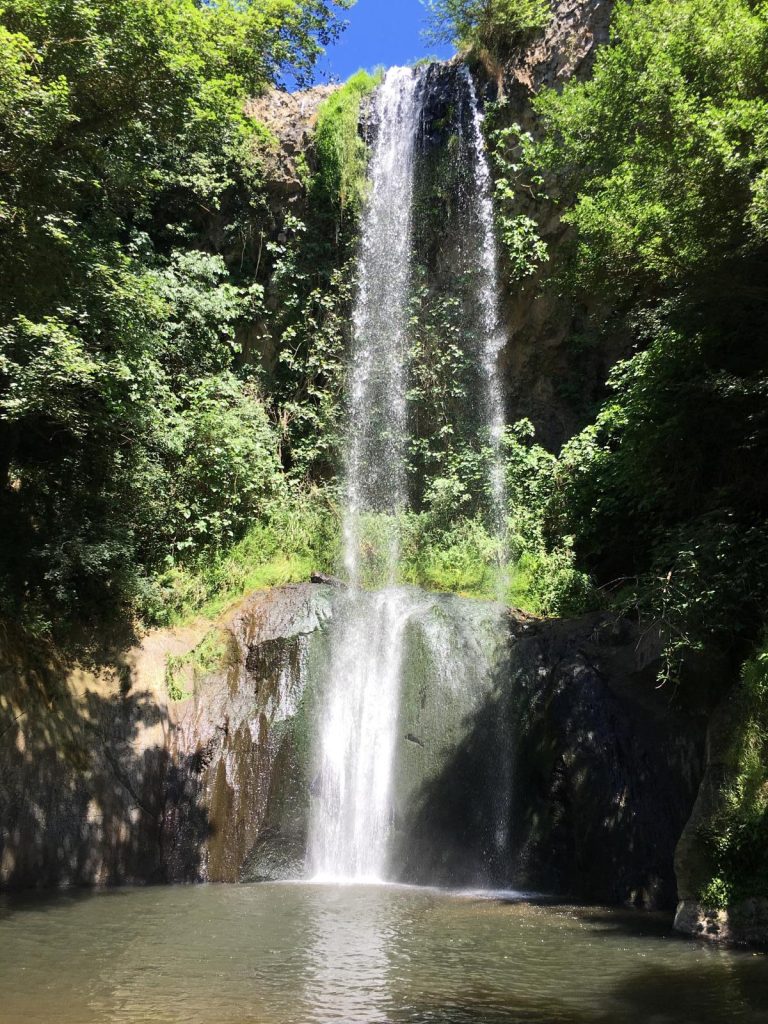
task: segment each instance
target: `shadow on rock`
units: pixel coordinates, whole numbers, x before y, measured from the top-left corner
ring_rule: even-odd
[[[394,868],[398,878],[417,883],[433,881],[446,885],[486,885],[556,893],[595,902],[626,903],[651,909],[674,907],[676,891],[673,863],[675,846],[693,806],[702,772],[705,721],[674,712],[654,687],[654,664],[643,664],[634,627],[600,614],[577,620],[511,624],[507,659],[497,660],[492,680],[473,711],[464,719],[460,741],[444,746],[435,762],[439,769],[428,776],[400,816]]]
[[[0,668],[0,886],[11,889],[155,882],[166,881],[162,829],[169,763],[166,749],[167,713],[151,692],[131,692],[130,683],[117,669],[111,679],[94,676],[82,688],[70,685],[71,668],[37,652],[19,651],[9,643],[4,646]],[[190,809],[204,827],[205,811],[194,807]]]

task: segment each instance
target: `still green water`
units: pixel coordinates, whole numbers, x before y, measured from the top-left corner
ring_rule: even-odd
[[[175,887],[0,899],[0,1020],[5,1024],[140,1024],[322,1024],[434,1024],[584,1024],[640,1024],[768,1022],[768,957],[750,952],[718,950],[673,935],[668,919],[601,909],[535,905],[498,898],[397,887],[338,887],[287,885]]]

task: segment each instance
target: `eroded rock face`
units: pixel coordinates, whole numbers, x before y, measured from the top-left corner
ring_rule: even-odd
[[[267,150],[267,165],[266,170],[271,190],[289,201],[300,195],[303,189],[302,178],[302,166],[312,146],[314,131],[318,111],[322,103],[339,87],[330,85],[325,85],[290,94],[273,88],[263,96],[250,99],[246,105],[246,115],[263,125],[274,137],[274,147]]]
[[[295,585],[253,596],[222,630],[226,651],[219,668],[202,676],[193,696],[173,708],[169,743],[170,765],[163,829],[167,876],[172,880],[235,882],[243,879],[297,877],[303,873],[307,811],[310,788],[308,746],[312,711],[307,687],[317,646],[324,645],[324,628],[331,615],[333,588],[326,585]]]
[[[72,672],[51,658],[34,658],[6,637],[0,652],[0,888],[39,888],[72,885],[102,885],[163,880],[160,826],[167,757],[165,742],[167,719],[164,701],[143,679],[129,692],[123,673],[115,672],[98,677],[84,672]]]
[[[615,0],[558,0],[553,6],[553,16],[545,31],[524,47],[514,58],[506,71],[506,86],[509,90],[514,83],[533,94],[544,86],[554,86],[573,77],[588,73],[591,69],[597,47],[608,41],[610,20]]]
[[[701,770],[702,724],[675,716],[653,687],[653,667],[639,651],[634,629],[597,615],[574,621],[539,621],[488,602],[415,592],[406,632],[393,792],[395,811],[389,874],[393,879],[430,884],[516,886],[595,900],[662,906],[674,902],[673,848],[693,805]],[[19,886],[166,881],[236,881],[298,877],[304,874],[314,769],[313,744],[331,659],[333,616],[346,594],[329,584],[301,584],[255,594],[211,630],[205,625],[186,636],[158,631],[125,658],[123,677],[72,681],[59,703],[30,700],[29,684],[9,660],[2,681],[0,755],[0,886]],[[175,703],[165,698],[168,666],[175,666],[174,686],[190,694]]]
[[[305,585],[255,595],[212,631],[204,624],[185,631],[157,631],[120,659],[114,670],[94,674],[56,663],[52,658],[33,658],[5,643],[0,664],[0,889],[174,881],[238,881],[247,857],[270,828],[287,873],[297,873],[290,852],[295,846],[303,863],[305,812],[296,803],[306,802],[309,787],[301,773],[308,762],[301,737],[305,667],[313,635],[321,636],[332,587]],[[166,699],[167,671],[175,659],[180,665],[181,686],[194,682],[194,694],[177,703]],[[194,671],[200,650],[208,652],[202,670]]]

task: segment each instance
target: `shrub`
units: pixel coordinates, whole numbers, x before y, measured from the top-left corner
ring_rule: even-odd
[[[545,26],[550,16],[550,0],[430,0],[427,5],[431,20],[431,35],[437,42],[453,42],[463,49],[482,49],[496,56],[503,56],[515,45],[522,41],[526,35]]]

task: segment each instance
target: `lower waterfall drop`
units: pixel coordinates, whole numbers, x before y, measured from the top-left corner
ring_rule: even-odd
[[[391,790],[393,758],[397,738],[404,629],[414,609],[414,597],[406,590],[392,587],[372,594],[351,590],[339,611],[340,627],[334,634],[331,658],[332,677],[322,728],[322,765],[312,823],[310,852],[315,880],[378,882],[385,878],[387,842],[391,824]]]

